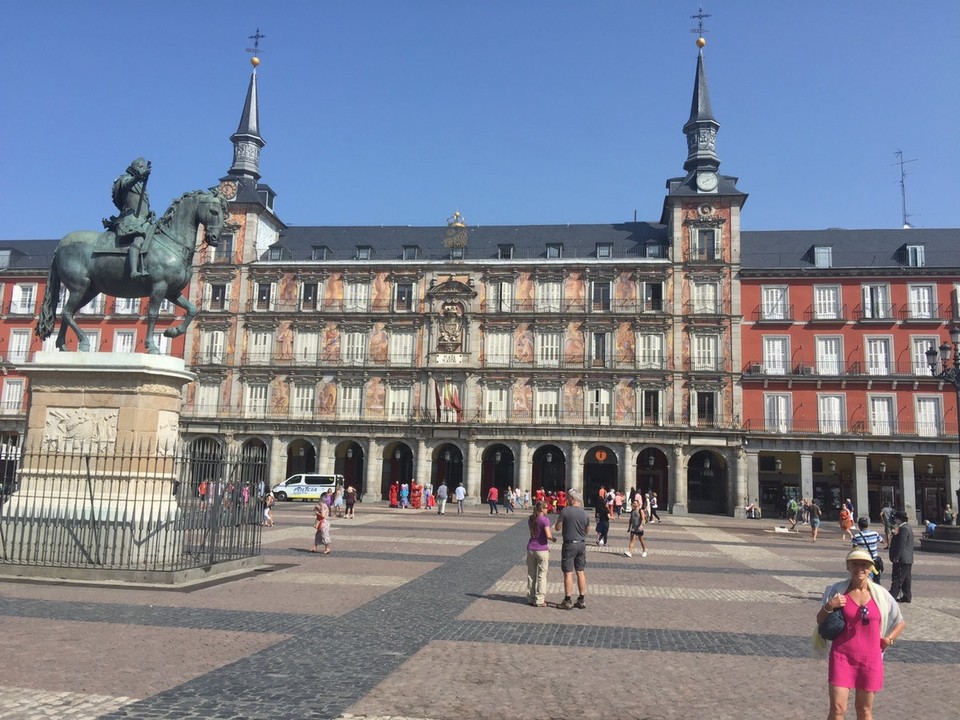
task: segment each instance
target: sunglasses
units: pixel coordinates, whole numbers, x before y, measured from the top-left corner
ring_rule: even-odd
[[[867,607],[863,606],[860,610],[861,620],[863,626],[869,625],[869,611]]]

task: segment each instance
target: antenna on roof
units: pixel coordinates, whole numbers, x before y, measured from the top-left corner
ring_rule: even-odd
[[[902,225],[903,229],[908,229],[912,227],[907,220],[913,215],[907,213],[906,205],[905,182],[906,173],[904,166],[908,163],[917,161],[916,159],[906,160],[903,159],[903,151],[899,149],[894,153],[898,160],[892,165],[899,165],[900,169],[900,178],[899,183],[901,191],[902,221]]]

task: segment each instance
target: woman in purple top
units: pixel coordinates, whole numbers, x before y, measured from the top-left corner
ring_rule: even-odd
[[[534,505],[533,513],[528,520],[530,536],[527,547],[527,594],[529,604],[535,607],[546,607],[545,594],[549,559],[548,542],[557,542],[551,528],[551,523],[546,513],[546,504],[542,501],[537,501]]]

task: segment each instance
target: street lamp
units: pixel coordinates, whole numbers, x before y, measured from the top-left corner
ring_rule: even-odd
[[[499,464],[501,460],[502,456],[500,451],[496,451],[494,455],[494,460],[496,464]]]
[[[654,456],[652,452],[649,452],[647,456],[647,464],[649,468],[653,468],[655,464],[655,460]]]
[[[396,460],[400,460],[401,456],[401,452],[399,448],[395,450],[394,457]]]
[[[346,458],[351,459],[353,455],[353,448],[349,447],[346,452]]]
[[[782,461],[780,458],[776,458],[775,461],[775,469],[778,473],[782,471]]]
[[[885,475],[887,468],[887,466],[885,462],[880,462],[879,467],[881,475]]]
[[[953,348],[952,368],[948,366],[951,353],[951,345],[945,342],[940,346],[939,351],[932,346],[925,353],[932,375],[953,385],[956,393],[958,428],[958,442],[960,442],[960,327],[954,326],[949,329],[950,338]],[[957,489],[957,503],[960,507],[960,489]]]

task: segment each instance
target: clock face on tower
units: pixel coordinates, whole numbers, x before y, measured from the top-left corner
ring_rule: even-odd
[[[712,172],[700,172],[696,178],[696,184],[699,191],[706,192],[712,192],[718,187],[718,176]]]
[[[229,180],[225,180],[220,183],[219,188],[220,193],[228,200],[231,200],[235,198],[238,190],[238,183],[235,181]]]

